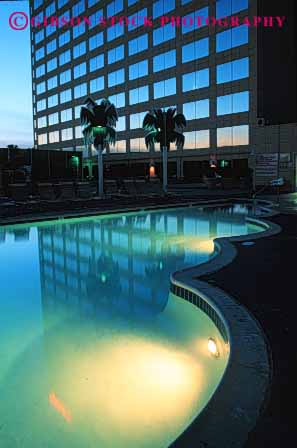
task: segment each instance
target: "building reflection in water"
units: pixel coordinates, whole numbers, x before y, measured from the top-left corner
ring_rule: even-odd
[[[194,208],[183,210],[175,210],[163,212],[142,213],[133,215],[105,217],[38,228],[39,241],[41,285],[44,305],[58,303],[76,305],[81,314],[103,312],[113,315],[147,317],[156,315],[164,310],[168,299],[170,273],[179,269],[207,261],[213,250],[212,240],[217,236],[246,233],[245,217],[241,212],[234,214],[230,208],[206,212],[199,209]]]

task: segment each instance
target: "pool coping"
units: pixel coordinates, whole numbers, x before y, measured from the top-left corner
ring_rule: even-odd
[[[178,271],[171,275],[171,291],[175,286],[194,293],[214,309],[223,324],[229,340],[229,358],[227,366],[221,381],[217,387],[207,405],[185,430],[169,447],[207,447],[211,448],[232,447],[240,448],[244,446],[259,417],[263,411],[269,397],[273,369],[271,351],[266,336],[256,318],[241,304],[223,290],[198,279],[201,277],[217,271],[229,264],[236,258],[237,250],[233,243],[245,242],[275,235],[281,232],[281,227],[258,216],[255,218],[246,218],[249,222],[259,225],[264,228],[263,232],[251,234],[243,236],[218,238],[214,240],[218,254],[206,263]],[[265,217],[274,216],[280,213],[270,211]],[[188,301],[190,295],[185,293],[182,298]]]

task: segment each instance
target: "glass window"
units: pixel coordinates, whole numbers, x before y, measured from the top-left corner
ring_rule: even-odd
[[[86,23],[82,22],[81,23],[73,27],[73,37],[74,39],[78,37],[84,33],[85,31],[85,24]]]
[[[61,47],[65,45],[66,43],[70,42],[70,32],[69,30],[65,32],[59,36],[59,47]]]
[[[65,4],[67,4],[69,0],[58,0],[58,8],[62,8]]]
[[[147,152],[150,150],[146,147],[145,142],[145,138],[141,137],[138,138],[130,139],[130,152]]]
[[[57,68],[57,59],[56,57],[52,59],[47,62],[47,72],[49,72]]]
[[[193,60],[198,59],[205,57],[209,55],[209,38],[202,38],[204,39],[197,40],[188,44],[183,46],[182,49],[182,62],[185,63]]]
[[[248,25],[242,25],[231,29],[221,32],[216,35],[216,51],[219,52],[228,50],[228,49],[243,45],[248,43]]]
[[[132,6],[134,4],[138,2],[138,0],[128,0],[128,6]]]
[[[118,119],[116,127],[117,131],[125,131],[126,129],[126,117],[124,116],[120,116],[122,117],[118,117]]]
[[[98,10],[89,17],[90,23],[89,25],[89,29],[91,29],[96,26],[100,25],[101,21],[103,17],[103,10],[101,9],[99,10]]]
[[[92,93],[103,90],[104,88],[104,76],[100,76],[90,81],[90,93]]]
[[[184,16],[182,23],[182,34],[185,34],[199,28],[199,30],[202,26],[201,23],[206,25],[206,23],[205,19],[209,17],[208,11],[208,7],[205,7]],[[200,17],[201,25],[199,22]]]
[[[103,67],[104,67],[104,54],[100,54],[90,59],[90,70],[91,72],[99,69]]]
[[[249,125],[239,125],[241,126],[226,127],[217,129],[217,147],[231,146],[235,146],[248,145],[249,143]]]
[[[81,56],[85,54],[86,52],[86,43],[85,41],[78,44],[79,45],[74,46],[73,51],[73,58],[76,58]]]
[[[57,75],[52,77],[47,80],[47,86],[48,90],[50,90],[56,87],[57,87],[58,83],[57,79]]]
[[[76,126],[75,129],[75,138],[78,139],[83,138],[82,128],[79,124],[79,126]]]
[[[90,7],[94,5],[100,1],[101,0],[88,0],[88,7]]]
[[[59,131],[52,131],[54,132],[49,132],[49,143],[54,143],[59,142]]]
[[[58,96],[56,93],[55,95],[49,96],[48,99],[48,106],[49,108],[58,105]]]
[[[134,30],[138,28],[139,26],[143,26],[144,24],[144,19],[148,16],[147,12],[147,8],[142,9],[142,10],[135,13],[128,17],[128,31]]]
[[[67,63],[71,60],[71,55],[70,50],[68,50],[64,52],[59,55],[59,65],[61,66]]]
[[[54,125],[58,123],[59,123],[59,116],[58,112],[51,114],[48,116],[49,120],[49,125]]]
[[[41,93],[45,92],[46,88],[45,87],[45,81],[42,82],[38,84],[37,84],[36,88],[36,92],[37,94],[41,94]]]
[[[193,150],[198,149],[209,148],[210,146],[210,131],[208,130],[200,130],[198,131],[184,132],[185,140],[184,149],[187,150]]]
[[[192,120],[204,118],[209,117],[209,99],[203,99],[205,100],[200,100],[183,104],[183,112],[187,120]]]
[[[207,68],[208,69],[204,69],[189,73],[183,75],[182,78],[182,86],[183,92],[200,89],[202,88],[209,87],[209,69]]]
[[[65,90],[61,92],[60,93],[60,104],[65,103],[72,100],[72,93],[71,89],[66,89],[68,90]]]
[[[176,49],[169,51],[158,55],[153,58],[153,71],[156,72],[170,68],[175,66],[176,64]]]
[[[175,0],[159,0],[153,3],[153,17],[154,19],[163,15],[175,9]]]
[[[108,87],[111,87],[116,85],[121,84],[125,82],[125,71],[124,69],[120,69],[109,73],[108,76]]]
[[[73,128],[66,128],[68,129],[63,129],[61,133],[62,141],[70,140],[73,139]]]
[[[239,12],[243,10],[248,8],[248,0],[217,0],[216,5],[216,18],[223,18]]]
[[[35,60],[37,61],[41,59],[45,56],[45,52],[44,47],[42,47],[38,49],[35,54]]]
[[[79,0],[72,8],[72,16],[75,17],[79,16],[80,14],[84,12],[85,8],[84,0]]]
[[[130,105],[136,104],[138,103],[145,102],[149,100],[149,90],[147,85],[146,85],[129,91],[129,101]]]
[[[123,0],[115,0],[113,1],[107,5],[107,17],[111,17],[122,11],[124,6],[123,4]]]
[[[129,41],[128,45],[129,55],[131,55],[139,53],[147,49],[148,47],[148,34],[145,34]]]
[[[162,26],[158,28],[153,31],[153,43],[154,45],[158,45],[162,43],[171,39],[175,38],[175,28],[170,22],[168,25]]]
[[[241,92],[223,96],[217,97],[217,115],[223,115],[235,113],[245,112],[249,110],[249,91],[245,91]]]
[[[45,116],[41,117],[39,117],[37,121],[37,124],[38,128],[46,127],[47,125],[47,117]]]
[[[66,110],[61,111],[61,122],[71,121],[72,119],[72,109],[70,108],[68,109],[64,109]]]
[[[126,151],[126,140],[117,140],[115,144],[115,146],[110,146],[109,152],[112,153],[125,153]]]
[[[41,30],[35,34],[35,44],[37,44],[43,40],[44,38],[44,29]]]
[[[51,41],[47,43],[46,47],[47,51],[47,54],[49,54],[56,50],[57,46],[57,41],[56,39],[52,39]]]
[[[45,73],[45,64],[43,64],[39,66],[36,69],[36,78],[43,76]]]
[[[123,59],[124,59],[124,45],[122,44],[108,51],[108,64],[111,64]]]
[[[109,42],[123,35],[124,35],[124,24],[118,23],[113,26],[109,26],[107,29],[107,41]]]
[[[48,5],[45,11],[45,13],[46,17],[50,17],[52,14],[53,16],[56,10],[55,4],[54,0],[52,3]]]
[[[131,114],[130,117],[130,129],[137,129],[142,128],[143,120],[147,112],[146,111],[144,112],[140,112],[135,114]]]
[[[148,60],[144,60],[129,66],[129,80],[133,80],[148,75]]]
[[[37,101],[37,111],[41,111],[45,109],[46,109],[46,100],[44,99],[42,100]]]
[[[172,78],[165,80],[155,83],[154,84],[154,99],[155,99],[176,94],[176,78]]]
[[[83,83],[74,87],[74,97],[75,99],[80,97],[82,96],[86,96],[87,94],[87,84],[85,83]]]
[[[45,133],[46,134],[42,134],[38,135],[38,144],[40,145],[47,144],[47,134]]]
[[[110,102],[114,104],[117,108],[124,107],[125,105],[125,92],[121,92],[121,93],[116,94],[109,97]]]
[[[60,83],[61,85],[71,81],[71,69],[69,69],[65,71],[60,74]]]
[[[91,51],[103,45],[104,41],[104,33],[102,32],[100,32],[89,38],[89,50]]]
[[[80,77],[85,75],[86,73],[86,62],[84,62],[74,67],[73,76],[74,74],[74,79],[76,79]]]
[[[249,76],[249,58],[241,58],[243,59],[238,59],[227,63],[221,64],[217,66],[217,83],[219,84],[233,81],[245,78]]]
[[[80,106],[75,106],[74,111],[74,113],[75,119],[81,118],[80,117],[81,106],[79,105]]]

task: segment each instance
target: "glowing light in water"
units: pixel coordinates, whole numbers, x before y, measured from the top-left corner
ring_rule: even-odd
[[[216,357],[219,357],[219,351],[215,340],[211,338],[209,338],[208,343],[208,349],[211,354]]]
[[[53,392],[49,394],[49,401],[50,403],[59,414],[62,415],[65,420],[69,423],[71,423],[72,419],[72,417],[70,413],[61,400],[59,400],[54,392]]]

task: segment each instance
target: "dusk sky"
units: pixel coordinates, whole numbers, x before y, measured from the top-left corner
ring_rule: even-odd
[[[20,147],[32,147],[33,143],[32,116],[31,81],[31,71],[30,38],[29,27],[22,31],[12,30],[9,25],[9,17],[12,12],[17,11],[21,11],[25,12],[29,15],[29,1],[0,1],[0,55],[1,59],[0,82],[0,147],[5,147],[9,144],[16,144]]]

